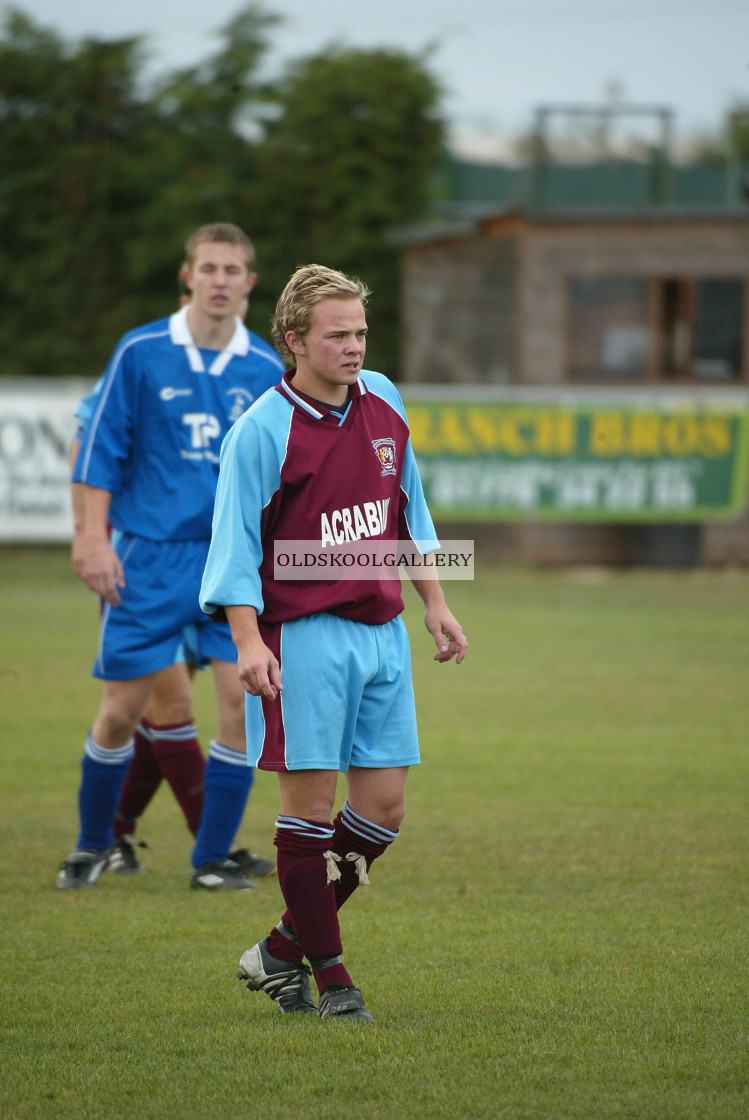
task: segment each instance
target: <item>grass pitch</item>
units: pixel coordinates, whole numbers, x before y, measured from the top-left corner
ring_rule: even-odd
[[[447,584],[448,598],[470,637],[469,657],[461,667],[435,665],[415,594],[407,594],[424,763],[409,778],[409,812],[399,840],[341,914],[346,960],[378,1023],[369,1029],[277,1017],[267,996],[247,992],[233,977],[239,955],[275,923],[283,905],[275,880],[252,892],[212,896],[188,889],[190,840],[169,792],[162,788],[143,820],[148,874],[130,879],[106,874],[92,892],[59,892],[54,885],[57,867],[73,845],[82,739],[97,707],[100,686],[88,676],[97,633],[94,597],[74,578],[62,550],[6,551],[0,554],[4,606],[0,640],[0,826],[3,843],[0,962],[1,1114],[15,1120],[98,1120],[131,1115],[143,1120],[343,1120],[352,1116],[386,1120],[743,1120],[749,1113],[747,938],[749,575],[724,573],[481,571],[476,582]],[[277,794],[273,775],[259,774],[240,838],[270,855]],[[213,733],[212,683],[202,674],[196,689],[196,713],[204,745]]]

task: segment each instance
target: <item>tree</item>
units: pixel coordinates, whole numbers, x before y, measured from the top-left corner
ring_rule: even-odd
[[[143,110],[135,95],[135,79],[140,63],[139,39],[105,43],[88,41],[72,52],[54,33],[36,28],[24,14],[14,10],[7,15],[6,38],[0,45],[0,113],[3,169],[0,184],[0,299],[4,305],[0,336],[7,372],[47,374],[80,372],[88,344],[96,351],[98,329],[111,341],[113,331],[111,295],[122,274],[122,254],[131,235],[130,217],[145,186],[134,174],[132,144],[141,126]]]
[[[388,237],[393,228],[422,216],[429,200],[430,177],[440,159],[445,128],[437,113],[440,92],[423,59],[392,50],[363,51],[332,48],[325,53],[296,63],[278,86],[278,115],[268,123],[266,140],[258,148],[258,178],[247,188],[249,210],[264,215],[257,233],[263,264],[278,291],[296,265],[315,261],[358,274],[374,289],[371,316],[375,327],[368,361],[398,376],[398,256]]]
[[[101,371],[118,337],[128,328],[172,311],[176,300],[176,263],[187,235],[201,222],[237,219],[237,187],[254,168],[251,145],[235,130],[240,115],[267,95],[252,79],[267,45],[265,33],[275,20],[252,4],[226,25],[223,48],[199,67],[166,77],[150,95],[142,89],[143,41],[138,38],[108,42],[88,40],[71,47],[14,8],[7,14],[0,55],[0,296],[5,311],[0,327],[5,374],[92,375]]]
[[[245,182],[258,174],[255,147],[263,128],[262,109],[273,95],[271,87],[258,79],[258,72],[269,45],[268,33],[280,20],[254,3],[239,11],[220,32],[221,46],[215,54],[194,67],[179,71],[165,79],[155,91],[152,104],[166,131],[179,141],[176,164],[170,178],[169,205],[179,211],[186,235],[198,224],[211,220],[239,220],[238,194]]]
[[[147,91],[142,75],[146,46],[141,38],[69,44],[16,9],[8,11],[0,44],[0,300],[4,309],[0,332],[5,374],[95,376],[101,371],[119,336],[133,326],[171,312],[176,301],[176,268],[185,239],[197,225],[222,219],[242,225],[258,244],[261,280],[252,300],[251,323],[263,334],[280,289],[297,263],[315,259],[361,275],[373,288],[374,360],[397,376],[398,262],[388,237],[391,228],[420,216],[428,200],[428,178],[440,155],[444,128],[437,115],[438,89],[423,60],[393,51],[330,50],[292,65],[275,83],[261,80],[261,69],[278,17],[254,3],[242,8],[220,32],[218,50],[198,65],[165,75]]]

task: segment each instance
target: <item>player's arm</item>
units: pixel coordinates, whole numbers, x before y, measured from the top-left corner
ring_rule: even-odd
[[[76,433],[71,442],[69,454],[69,462],[71,482],[71,501],[73,520],[73,539],[71,553],[72,565],[75,572],[81,579],[85,579],[82,542],[85,524],[85,502],[84,489],[81,483],[74,481],[75,470],[86,429],[97,406],[104,379],[101,377],[90,392],[80,401],[75,413],[78,426]]]
[[[459,623],[447,606],[443,589],[437,579],[418,579],[412,577],[411,582],[425,605],[425,626],[434,638],[438,650],[433,659],[439,662],[448,662],[454,657],[457,665],[461,663],[466,654],[468,642]]]
[[[273,701],[282,688],[280,667],[275,656],[262,640],[257,623],[257,613],[254,607],[242,605],[227,605],[224,609],[238,653],[238,676],[246,691],[253,695],[261,695]]]
[[[110,542],[108,516],[112,495],[110,491],[79,483],[83,501],[84,526],[80,544],[82,577],[91,589],[113,606],[118,606],[120,602],[119,588],[125,587],[124,570],[117,554]]]
[[[438,651],[433,658],[439,662],[446,662],[455,658],[456,664],[460,664],[465,656],[468,644],[459,623],[449,609],[438,578],[424,579],[415,578],[409,570],[412,583],[425,605],[425,626],[434,638]],[[404,458],[401,487],[401,506],[399,512],[399,531],[403,539],[411,539],[420,553],[425,554],[439,547],[433,523],[424,498],[423,489],[409,437]]]
[[[73,539],[71,549],[71,560],[74,571],[79,578],[84,579],[84,562],[82,546],[82,541],[85,522],[85,502],[82,484],[71,482],[71,501],[73,520]],[[72,440],[69,455],[69,462],[71,477],[77,460],[81,444],[77,437]]]

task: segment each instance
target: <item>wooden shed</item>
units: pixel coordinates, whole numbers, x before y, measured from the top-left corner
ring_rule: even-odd
[[[554,209],[522,205],[485,209],[398,233],[402,257],[402,384],[406,399],[424,387],[460,389],[518,393],[543,386],[553,396],[597,399],[611,391],[683,401],[691,388],[699,398],[749,400],[749,206],[694,208],[659,206]],[[749,564],[749,520],[745,513],[729,518],[679,517],[680,523],[599,523],[547,523],[529,513],[510,522],[498,516],[492,541],[506,555],[550,562],[619,562]]]
[[[403,282],[403,332],[402,379],[407,382],[486,384],[606,385],[741,384],[749,380],[749,208],[708,212],[658,209],[644,211],[513,209],[423,227],[400,234]]]

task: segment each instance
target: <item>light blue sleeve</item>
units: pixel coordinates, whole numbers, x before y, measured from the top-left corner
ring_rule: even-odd
[[[279,486],[281,465],[285,451],[291,413],[277,393],[269,392],[238,420],[224,439],[221,450],[219,475],[213,519],[212,537],[200,591],[200,607],[206,614],[216,614],[223,607],[233,605],[250,605],[260,614],[264,605],[259,570],[263,557],[261,530],[264,509]]]
[[[104,376],[102,375],[96,383],[92,390],[79,402],[74,414],[78,424],[80,434],[84,433],[89,423],[94,412],[103,386]]]
[[[409,437],[407,445],[401,483],[401,488],[408,500],[404,511],[405,529],[421,554],[439,549],[440,545],[425,498],[416,460]],[[367,389],[383,399],[398,413],[406,424],[408,424],[406,411],[397,388],[390,379],[379,373],[371,371],[362,371],[361,377]]]
[[[407,503],[403,512],[409,536],[422,555],[440,549],[440,543],[425,498],[416,460],[409,436],[401,482],[401,488],[407,499]]]

